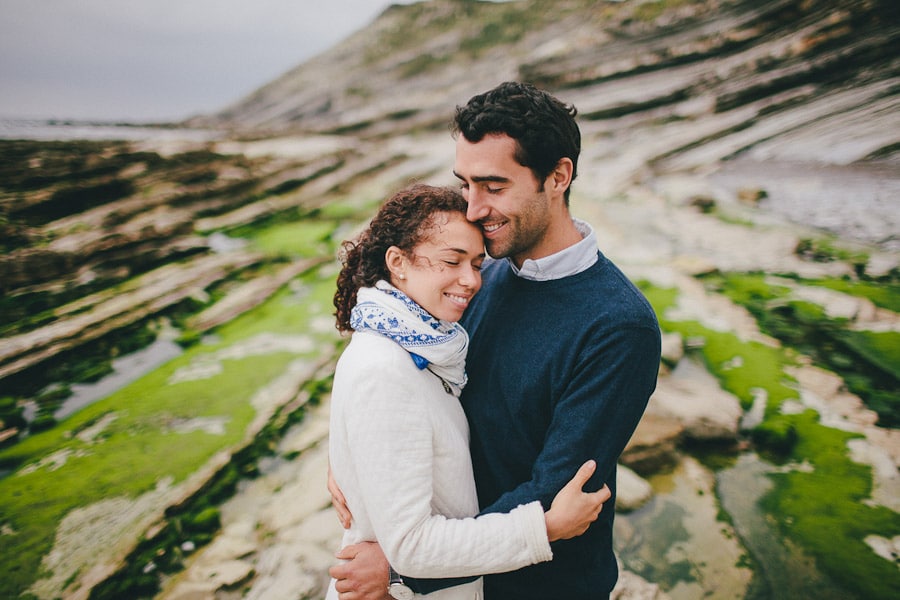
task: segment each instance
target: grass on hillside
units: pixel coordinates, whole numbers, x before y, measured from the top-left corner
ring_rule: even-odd
[[[900,313],[900,282],[892,281],[886,282],[863,280],[853,280],[845,278],[826,278],[810,279],[794,278],[800,283],[804,285],[825,287],[845,294],[867,298],[877,306],[891,311]]]
[[[726,273],[705,276],[703,280],[709,289],[724,294],[751,311],[763,332],[778,339],[785,345],[813,358],[817,363],[841,376],[851,392],[857,395],[879,415],[879,425],[891,427],[900,426],[900,342],[900,333],[892,331],[880,332],[853,329],[847,319],[829,316],[822,307],[809,301],[795,298],[790,287],[770,281],[765,273]],[[849,295],[867,299],[887,310],[897,308],[900,286],[891,282],[881,283],[832,278],[811,280],[792,278],[805,287],[822,286]]]
[[[333,252],[331,240],[331,235],[335,229],[335,224],[327,221],[314,220],[282,223],[267,228],[254,236],[253,246],[270,255],[279,255],[292,257],[305,256],[318,256],[327,255]]]
[[[0,454],[2,463],[31,466],[55,453],[68,452],[68,460],[58,468],[43,466],[26,473],[24,468],[0,480],[0,524],[15,532],[15,543],[0,545],[0,597],[17,596],[35,580],[42,556],[50,550],[60,521],[72,510],[107,498],[135,498],[153,489],[162,478],[171,477],[177,485],[218,452],[242,442],[247,427],[256,414],[249,401],[253,394],[279,376],[290,362],[301,357],[286,351],[222,361],[223,372],[210,378],[170,385],[167,381],[178,370],[196,360],[261,333],[276,332],[282,335],[309,335],[309,320],[328,311],[333,290],[333,280],[307,281],[309,295],[300,303],[285,289],[257,309],[218,329],[216,344],[197,346],[141,379],[82,410],[49,431],[29,437]],[[185,434],[172,431],[174,424],[204,417],[223,419],[224,429],[220,436],[197,430]],[[77,435],[109,414],[116,417],[94,441],[82,441]],[[333,334],[320,335],[315,350],[304,356],[312,361],[321,354],[321,343],[334,343]]]

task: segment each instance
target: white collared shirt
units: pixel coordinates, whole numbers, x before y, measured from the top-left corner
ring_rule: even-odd
[[[564,278],[584,271],[594,264],[598,259],[598,246],[595,233],[591,225],[584,221],[573,218],[573,222],[583,239],[579,242],[556,253],[535,260],[527,258],[523,263],[521,269],[517,268],[511,259],[507,259],[515,274],[524,279],[539,281],[545,281]]]

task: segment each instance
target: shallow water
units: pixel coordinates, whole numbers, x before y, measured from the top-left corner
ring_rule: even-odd
[[[777,522],[759,510],[758,501],[772,486],[767,474],[772,469],[755,454],[744,454],[730,467],[714,473],[691,458],[686,458],[670,473],[649,477],[656,496],[645,506],[630,514],[616,514],[616,550],[625,567],[660,585],[673,600],[693,600],[697,599],[792,600],[799,598],[815,598],[819,600],[846,600],[855,598],[837,587],[816,568],[813,560],[779,534]],[[730,524],[717,519],[718,503],[729,516]],[[746,561],[748,552],[753,562]]]
[[[761,513],[758,508],[758,501],[773,485],[766,475],[773,468],[754,454],[744,454],[738,458],[734,466],[717,473],[717,485],[722,507],[729,515],[739,536],[757,563],[756,581],[746,600],[792,600],[798,598],[815,598],[819,600],[848,600],[854,597],[843,590],[839,590],[831,580],[816,569],[814,560],[793,544],[781,536],[772,517]]]
[[[107,396],[181,354],[183,350],[178,344],[169,340],[156,340],[147,347],[116,359],[112,361],[113,372],[96,382],[85,384],[75,384],[71,386],[72,395],[65,400],[62,405],[53,415],[57,420],[61,420],[81,409]]]
[[[752,571],[741,563],[744,551],[729,524],[717,521],[718,510],[714,490],[714,474],[693,459],[686,457],[672,472],[649,477],[655,495],[647,505],[630,514],[617,513],[615,534],[616,552],[626,568],[659,585],[674,600],[693,600],[700,598],[715,600],[736,600],[744,598],[753,577]]]

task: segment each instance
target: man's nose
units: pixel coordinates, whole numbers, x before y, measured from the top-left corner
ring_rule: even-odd
[[[483,197],[482,193],[476,189],[469,189],[466,199],[468,204],[466,218],[471,222],[478,222],[489,214],[489,208]]]

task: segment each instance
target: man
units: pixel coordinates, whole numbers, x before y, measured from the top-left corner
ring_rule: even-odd
[[[483,269],[483,287],[461,320],[471,337],[467,366],[469,382],[461,398],[471,430],[470,446],[481,513],[504,512],[538,498],[546,508],[585,459],[596,459],[596,473],[586,487],[596,489],[607,483],[615,503],[616,463],[638,423],[656,384],[660,354],[660,334],[654,312],[644,297],[598,249],[595,235],[589,224],[573,219],[569,211],[569,188],[576,175],[581,141],[574,108],[527,84],[508,82],[469,100],[455,115],[456,159],[454,169],[468,203],[467,219],[481,226],[488,254],[495,259]],[[484,588],[486,600],[595,599],[608,597],[618,577],[612,539],[614,510],[607,509],[581,537],[552,543],[553,560],[508,573],[485,576]],[[342,598],[381,598],[388,587],[388,567],[376,544],[360,544],[343,549],[339,557],[353,560],[330,569],[340,591],[353,591]],[[409,594],[407,587],[423,594],[455,582],[404,580],[392,573],[394,588]]]

